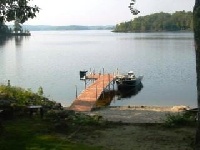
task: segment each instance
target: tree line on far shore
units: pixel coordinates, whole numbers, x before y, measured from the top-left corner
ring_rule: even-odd
[[[169,13],[159,12],[161,13],[156,13],[149,15],[145,16],[141,16],[130,21],[119,23],[121,24],[117,24],[114,30],[114,32],[153,32],[172,31],[192,31],[193,29],[193,14],[191,11],[185,12],[187,11],[176,11],[176,12],[171,14]]]

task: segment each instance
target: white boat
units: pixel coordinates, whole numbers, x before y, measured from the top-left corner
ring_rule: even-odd
[[[129,71],[127,75],[117,75],[116,78],[116,82],[119,90],[122,89],[127,89],[134,88],[141,84],[141,80],[143,79],[143,76],[136,77],[133,72],[134,71]]]

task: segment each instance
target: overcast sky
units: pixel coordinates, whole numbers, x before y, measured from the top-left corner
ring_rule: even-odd
[[[39,14],[37,14],[37,18],[32,19],[24,24],[35,25],[115,25],[121,22],[128,21],[136,17],[131,14],[128,7],[131,0],[33,0],[32,4],[33,3],[39,6],[41,9]],[[142,12],[138,15],[141,16],[146,15],[158,12],[170,12],[170,13],[181,10],[192,11],[195,1],[196,0],[136,0],[135,8],[139,9]]]

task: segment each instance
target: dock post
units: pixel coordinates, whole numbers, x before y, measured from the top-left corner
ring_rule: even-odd
[[[113,82],[113,92],[114,90],[114,89],[115,77],[114,77]],[[113,77],[114,75],[114,74],[113,72]]]
[[[95,76],[95,68],[93,71],[93,79]],[[96,82],[94,81],[96,80],[92,79],[92,83]]]
[[[109,82],[109,92],[110,90],[110,74],[108,74]]]
[[[95,76],[95,70],[94,68],[93,73]]]
[[[103,99],[104,97],[104,67],[103,69]]]
[[[76,100],[78,96],[77,93],[77,85],[75,85],[76,91]]]
[[[103,77],[103,91],[104,89],[104,75]]]
[[[97,98],[97,84],[96,86],[96,100]]]
[[[86,88],[86,78],[85,80],[85,90]]]
[[[10,85],[10,80],[8,80],[8,82],[7,86],[10,87],[11,83]]]

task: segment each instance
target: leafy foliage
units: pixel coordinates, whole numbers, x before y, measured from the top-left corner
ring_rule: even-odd
[[[32,19],[36,17],[36,15],[39,11],[40,10],[38,6],[35,5],[33,6],[29,3],[33,0],[1,0],[0,5],[0,35],[6,35],[12,32],[5,24],[6,21],[10,22],[11,21],[15,21],[15,32],[17,31],[21,31],[21,27],[20,23],[24,23],[26,21],[31,18]]]
[[[160,12],[162,13],[157,13],[145,16],[142,16],[134,19],[134,20],[126,22],[123,22],[119,24],[117,24],[115,29],[114,32],[146,32],[165,31],[173,31],[188,30],[192,30],[193,28],[193,16],[192,12],[178,11],[172,14],[166,13]]]
[[[188,112],[184,112],[186,113],[179,113],[175,115],[173,114],[167,114],[167,120],[166,118],[165,123],[164,125],[168,127],[177,127],[181,126],[190,125],[195,123],[195,115]]]
[[[0,87],[0,100],[9,101],[10,101],[12,105],[18,106],[33,105],[43,105],[52,106],[56,103],[53,101],[51,101],[41,95],[35,93],[30,90],[31,89],[26,90],[22,88],[18,87],[2,85]],[[39,89],[41,90],[41,86]]]
[[[31,6],[30,3],[31,0],[1,0],[0,7],[0,22],[3,23],[5,21],[12,21],[16,19],[17,17],[20,21],[20,23],[24,23],[26,21],[30,18],[32,18],[36,17],[36,13],[39,12],[39,7],[35,5],[36,6]]]
[[[0,25],[0,33],[3,34],[11,32],[10,31],[10,29],[5,25],[1,25],[1,22]]]

